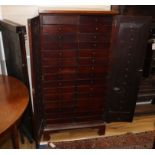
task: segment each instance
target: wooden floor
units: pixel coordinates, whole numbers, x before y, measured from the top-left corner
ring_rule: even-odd
[[[155,114],[153,115],[145,116],[141,116],[135,117],[132,123],[126,123],[122,122],[116,123],[112,123],[106,124],[106,132],[104,136],[101,137],[119,135],[127,133],[136,133],[155,130]],[[99,137],[99,136],[97,133],[97,129],[75,129],[77,130],[73,130],[63,131],[58,133],[54,133],[50,135],[50,142],[63,141],[74,140],[81,139],[85,139]],[[0,145],[0,148],[12,148],[11,143],[9,139],[4,142],[4,143]],[[25,144],[20,144],[20,147],[23,148],[27,148],[32,149],[30,148],[35,148],[35,145],[33,144],[28,144],[30,143],[26,140]]]
[[[103,137],[117,135],[119,135],[127,133],[138,133],[147,131],[151,131],[155,130],[155,115],[151,115],[147,116],[143,116],[135,117],[132,123],[128,123],[122,122],[112,123],[106,124],[106,132],[104,136],[101,136]],[[77,130],[73,130],[61,132],[53,134],[50,135],[50,140],[51,142],[62,141],[74,140],[81,139],[86,139],[90,138],[101,137],[97,133],[97,129],[79,129]]]

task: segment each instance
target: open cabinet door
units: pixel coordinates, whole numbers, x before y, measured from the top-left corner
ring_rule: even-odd
[[[40,49],[40,30],[39,17],[36,17],[28,21],[29,36],[30,48],[31,66],[32,84],[33,101],[34,109],[34,121],[35,129],[36,139],[38,140],[37,144],[39,142],[43,131],[43,112],[42,114],[43,107],[42,103],[41,86],[41,72],[39,66],[41,66],[40,63],[41,63],[39,55]],[[33,50],[33,54],[32,52]]]
[[[112,45],[111,49],[112,51],[111,60],[111,64],[109,76],[108,93],[107,101],[106,118],[107,122],[118,121],[132,121],[134,113],[139,85],[143,70],[143,65],[144,61],[147,42],[149,29],[149,24],[151,20],[150,17],[144,17],[124,16],[115,16],[113,23],[112,38]]]

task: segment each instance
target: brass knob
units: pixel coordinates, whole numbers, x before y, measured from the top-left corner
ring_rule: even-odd
[[[120,88],[118,87],[114,87],[113,90],[116,91],[120,91]]]

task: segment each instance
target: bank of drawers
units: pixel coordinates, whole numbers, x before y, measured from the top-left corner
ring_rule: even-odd
[[[109,60],[110,36],[111,32],[112,16],[98,16],[90,15],[86,16],[78,15],[42,15],[42,23],[41,30],[42,28],[41,53],[42,87],[43,101],[45,114],[45,119],[47,124],[59,122],[69,122],[95,120],[99,120],[103,119],[104,103],[105,97],[106,81],[108,69]]]

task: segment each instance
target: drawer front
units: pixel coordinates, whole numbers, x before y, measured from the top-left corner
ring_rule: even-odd
[[[106,58],[97,58],[91,57],[93,58],[78,58],[80,59],[75,58],[61,59],[63,58],[55,59],[50,58],[48,59],[43,59],[42,62],[44,65],[45,66],[54,66],[52,67],[57,66],[76,66],[78,65],[83,66],[98,65],[106,66],[108,62],[108,59]]]
[[[42,70],[43,76],[45,74],[52,73],[67,74],[72,74],[77,73],[77,67],[75,66],[68,66],[66,67],[62,66],[58,67],[57,65],[57,67],[49,66],[42,66]]]
[[[96,57],[103,58],[101,57],[105,58],[108,58],[109,56],[109,48],[105,48],[103,49],[81,49],[78,51],[79,57]]]
[[[71,24],[69,25],[73,24],[77,24],[78,20],[78,16],[74,15],[43,15],[42,18],[43,24],[47,25],[50,24]]]
[[[51,74],[44,74],[43,78],[44,76],[43,80],[46,81],[60,80],[68,81],[69,80],[76,80],[77,78],[77,74],[64,74],[55,73]]]
[[[82,42],[102,42],[100,43],[106,42],[110,42],[110,34],[108,33],[101,34],[103,33],[100,34],[96,33],[97,34],[93,33],[94,34],[90,33],[80,33],[78,36],[79,41]]]
[[[109,49],[107,48],[103,49],[87,49],[71,50],[43,50],[41,51],[42,57],[42,59],[57,58],[79,58],[77,57],[81,58],[86,57],[91,58],[91,57],[95,58],[99,57],[100,58],[109,58]]]
[[[68,81],[60,81],[62,80],[58,81],[59,80],[55,81],[42,81],[43,86],[44,88],[55,87],[62,87],[73,86],[74,88],[75,84],[78,85],[92,85],[101,84],[99,85],[104,86],[105,84],[105,80],[103,79],[93,78],[95,79],[77,79],[75,82],[74,80]]]
[[[50,66],[48,65],[53,66],[75,66],[77,63],[77,59],[75,58],[62,59],[62,58],[57,59],[53,59],[49,58],[51,59],[43,59],[42,62],[45,66]]]
[[[84,25],[89,25],[98,24],[107,25],[111,25],[112,23],[112,17],[110,16],[97,16],[85,15],[81,15],[79,20],[79,24]]]
[[[79,86],[81,85],[76,86],[72,86],[68,87],[69,86],[65,87],[60,87],[44,88],[43,90],[43,94],[51,94],[60,93],[58,94],[66,93],[68,93],[66,94],[74,92],[76,93],[77,91],[77,95],[80,91],[81,93],[84,92],[94,93],[98,92],[101,93],[105,91],[106,87],[104,84],[103,86],[99,84],[97,85],[85,85]]]
[[[56,35],[60,34],[58,35],[69,33],[76,33],[77,31],[77,26],[75,25],[43,25],[42,29],[42,33],[45,35],[46,34],[54,35],[53,34],[55,35],[58,34]]]
[[[90,58],[80,58],[78,61],[80,66],[86,66],[95,65],[99,65],[106,66],[108,62],[108,59],[106,58],[97,58],[94,57]]]
[[[76,42],[65,42],[67,43],[63,42],[58,42],[54,43],[46,42],[42,42],[42,50],[61,50],[70,49],[68,50],[73,49],[77,49],[78,45],[78,43]]]
[[[87,25],[79,25],[79,32],[82,33],[96,33],[94,34],[98,33],[109,34],[111,31],[111,26],[96,25],[89,26]]]
[[[56,100],[61,101],[59,100],[64,101],[71,101],[75,99],[75,93],[74,92],[68,93],[62,92],[64,93],[56,93],[56,92],[53,94],[49,93],[43,94],[43,102],[44,100],[47,101],[58,101]]]
[[[73,58],[77,57],[77,51],[79,50],[49,50],[47,51],[45,50],[40,51],[43,53],[41,53],[42,55],[42,59],[57,58],[72,58],[73,56]]]
[[[48,88],[44,88],[43,91],[44,94],[47,94],[52,93],[50,94],[55,93],[60,93],[64,92],[69,93],[75,91],[75,87],[73,86],[67,87],[69,86],[65,87],[54,87]]]
[[[96,42],[98,43],[83,42],[79,42],[79,48],[82,49],[106,49],[110,47],[110,44],[108,43],[100,43]]]
[[[95,114],[97,115],[93,114],[93,116],[91,112],[91,114],[85,113],[83,115],[79,114],[75,117],[77,118],[75,118],[76,122],[88,122],[86,123],[90,122],[91,123],[93,121],[102,121],[103,120],[104,121],[102,116],[102,112],[101,114]]]
[[[81,73],[94,73],[98,74],[102,73],[107,74],[108,68],[103,66],[79,66],[79,70],[78,68],[80,74]]]
[[[64,42],[73,42],[77,41],[77,37],[76,33],[70,33],[70,32],[66,34],[61,33],[59,34],[60,33],[56,34],[51,34],[53,35],[47,34],[43,34],[42,39],[43,42],[51,42],[49,43],[57,42],[61,42],[59,41]]]

